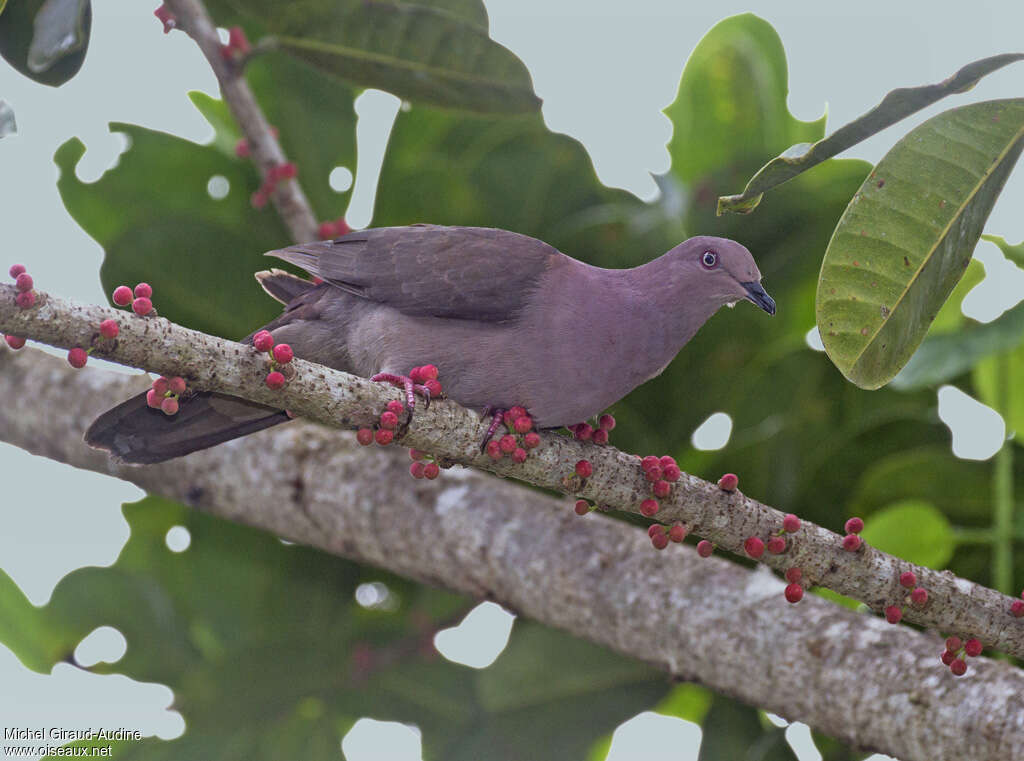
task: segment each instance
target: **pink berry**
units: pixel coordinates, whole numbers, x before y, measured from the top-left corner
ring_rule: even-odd
[[[582,423],[577,426],[573,436],[578,440],[585,441],[592,439],[593,427],[586,423]]]
[[[801,525],[800,519],[795,514],[788,514],[784,516],[783,523],[783,530],[789,533],[794,533],[800,529]]]
[[[173,397],[167,397],[162,400],[161,405],[161,409],[165,415],[171,416],[177,413],[179,409],[179,403],[177,399]]]
[[[273,347],[273,356],[276,361],[281,364],[288,364],[292,360],[294,355],[291,347],[288,344],[282,343]]]
[[[423,384],[427,389],[431,395],[431,397],[439,397],[442,393],[442,386],[436,379],[427,379]]]
[[[609,435],[607,430],[602,429],[598,429],[593,431],[591,438],[594,444],[602,446],[606,445],[609,440]]]
[[[234,26],[229,29],[229,38],[228,47],[243,54],[248,53],[251,47],[243,29],[238,26]]]
[[[238,158],[249,158],[251,151],[247,139],[241,137],[235,145],[235,153]],[[331,236],[323,236],[327,238]]]
[[[265,383],[271,389],[276,390],[282,388],[285,383],[285,378],[283,374],[278,371],[272,371],[266,376]]]
[[[576,500],[574,507],[574,510],[577,515],[582,516],[588,514],[590,511],[590,504],[585,500]]]
[[[7,344],[11,349],[16,350],[21,349],[26,343],[26,338],[12,335],[5,335],[4,337]]]
[[[147,391],[146,396],[147,404],[151,408],[156,409],[160,409],[162,404],[163,399],[162,395],[160,395],[152,388]]]
[[[714,548],[713,544],[707,540],[702,540],[697,543],[696,549],[699,555],[704,558],[710,557],[713,552]]]
[[[251,206],[256,209],[261,209],[265,207],[269,200],[269,194],[265,188],[262,187],[251,195],[250,202]]]
[[[774,554],[780,554],[786,551],[786,540],[781,536],[773,536],[768,539],[766,546],[769,553]]]
[[[153,288],[147,283],[142,282],[136,285],[133,292],[135,297],[139,297],[152,298]]]
[[[718,485],[721,490],[728,492],[734,492],[738,485],[738,478],[735,474],[727,473],[719,479]]]
[[[274,340],[272,334],[266,330],[259,330],[253,337],[253,345],[256,350],[262,352],[270,351],[274,344]]]
[[[161,376],[153,381],[152,388],[156,394],[162,398],[169,390],[169,380],[165,377]]]
[[[666,468],[677,464],[673,457],[668,455],[664,455],[659,458],[659,463],[663,470]]]
[[[1011,603],[1010,609],[1011,615],[1017,618],[1021,618],[1024,617],[1024,600],[1017,600]]]
[[[598,423],[600,430],[609,431],[613,430],[616,425],[616,420],[611,414],[605,413],[600,416]]]
[[[498,443],[502,452],[506,454],[511,454],[518,446],[515,437],[510,434],[506,434],[499,439]]]
[[[339,237],[346,235],[353,230],[342,216],[335,221],[335,235]]]
[[[893,624],[899,623],[903,616],[903,612],[901,608],[894,605],[892,605],[885,608],[885,617],[888,623]]]
[[[386,404],[386,409],[396,415],[401,415],[405,411],[405,407],[403,403],[399,401],[395,400],[391,400]]]
[[[168,390],[174,394],[179,395],[185,392],[187,385],[185,380],[181,376],[176,376],[168,380]]]
[[[9,269],[9,274],[12,279],[16,279],[20,275],[26,271],[26,267],[21,264],[13,264]]]
[[[154,11],[154,15],[160,20],[163,25],[163,31],[166,34],[176,28],[176,18],[165,5],[161,5]]]
[[[944,665],[949,666],[956,657],[956,653],[947,650],[942,653],[940,657],[941,660]]]
[[[385,429],[378,429],[375,433],[374,438],[378,445],[384,446],[389,444],[393,441],[394,435],[393,431]]]
[[[15,300],[17,306],[22,309],[28,309],[35,305],[37,298],[34,291],[29,291],[25,292],[20,292],[16,295]]]
[[[650,525],[648,529],[648,533],[649,537],[653,537],[657,533],[665,533],[665,527],[661,524],[655,523]]]
[[[919,606],[925,604],[928,599],[928,593],[926,589],[922,587],[918,587],[912,591],[910,596],[912,603]]]
[[[662,480],[663,472],[659,464],[645,470],[645,477],[648,481],[655,482]]]
[[[490,440],[486,446],[486,452],[488,456],[495,460],[499,460],[503,457],[503,453],[501,449],[498,441]]]
[[[398,421],[397,415],[390,411],[385,411],[380,416],[380,426],[385,429],[393,430],[397,427]]]
[[[652,468],[661,465],[658,457],[651,455],[649,455],[642,458],[641,462],[641,466],[644,471],[646,471]]]
[[[512,457],[513,461],[520,464],[524,462],[527,458],[527,451],[522,448],[517,448],[512,452]]]
[[[983,646],[979,639],[975,638],[970,638],[964,644],[964,650],[966,654],[971,657],[976,657],[980,655],[983,649]]]
[[[961,676],[965,674],[967,670],[967,663],[962,659],[957,658],[952,661],[949,666],[952,673],[957,676]]]
[[[409,454],[410,458],[415,461],[422,460],[427,454],[415,448],[409,448]]]
[[[587,478],[591,476],[593,471],[591,463],[587,460],[579,460],[575,466],[575,473],[582,478]]]
[[[669,530],[668,534],[670,541],[677,543],[683,542],[687,534],[687,529],[682,523],[675,523]]]
[[[119,333],[119,327],[116,321],[112,319],[106,319],[101,322],[99,328],[101,336],[108,339],[115,338]]]
[[[524,438],[524,443],[525,447],[529,449],[536,448],[540,443],[540,436],[535,432],[529,432]]]
[[[439,376],[439,372],[437,366],[430,364],[420,367],[420,374],[424,381],[431,380],[437,380]],[[522,410],[521,415],[525,414],[525,410],[520,407],[519,410]]]
[[[765,548],[764,542],[758,537],[748,537],[744,543],[744,551],[752,558],[759,558],[763,555]]]
[[[437,478],[441,469],[438,464],[434,462],[428,462],[424,468],[424,475],[429,481]]]
[[[422,367],[418,366],[412,368],[409,374],[409,378],[416,384],[422,385],[425,380],[422,375]]]
[[[955,636],[952,636],[946,639],[945,645],[947,650],[955,653],[960,650],[963,644],[960,638]]]
[[[15,278],[15,287],[20,292],[32,291],[34,282],[32,276],[26,272],[23,272]]]
[[[659,511],[659,503],[653,499],[645,499],[641,504],[639,509],[642,515],[648,517],[652,517]]]
[[[651,539],[652,544],[656,550],[662,550],[666,548],[669,542],[668,536],[661,532],[660,534],[655,534]]]
[[[653,483],[652,491],[656,497],[663,498],[668,497],[671,491],[671,484],[665,480],[660,480]]]
[[[842,541],[843,549],[849,552],[854,552],[861,548],[862,540],[858,535],[850,533],[845,536]]]
[[[415,462],[410,465],[409,471],[413,478],[420,479],[424,477],[424,473],[425,467],[424,463],[420,462]]]
[[[87,362],[88,356],[87,352],[83,349],[79,347],[75,347],[68,352],[67,359],[71,366],[77,369],[84,367]]]
[[[126,306],[130,304],[132,300],[132,293],[131,289],[124,285],[121,285],[116,288],[113,293],[112,298],[113,303],[118,306]]]
[[[804,589],[799,583],[791,583],[786,586],[784,593],[787,601],[794,604],[800,601],[804,594]]]
[[[681,470],[678,465],[672,463],[662,467],[662,475],[663,479],[669,482],[677,482],[681,476]]]
[[[864,522],[860,517],[854,517],[847,520],[845,524],[845,531],[849,534],[858,534],[863,530]]]
[[[372,429],[365,427],[358,429],[356,439],[361,446],[366,446],[372,443],[374,439],[374,434]]]
[[[792,583],[799,583],[802,579],[802,569],[799,567],[790,567],[785,573],[786,580]]]
[[[274,179],[290,179],[297,176],[297,168],[294,162],[285,162],[271,169]]]
[[[518,433],[524,434],[529,432],[532,427],[532,421],[530,417],[524,415],[514,419],[514,430]]]
[[[132,308],[135,313],[140,316],[145,316],[151,312],[153,308],[152,301],[147,297],[136,297],[132,303]]]
[[[899,581],[902,586],[906,588],[911,588],[915,587],[917,582],[916,575],[911,571],[903,571],[899,577]]]

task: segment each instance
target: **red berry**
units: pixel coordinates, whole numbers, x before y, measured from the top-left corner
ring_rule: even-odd
[[[590,511],[590,504],[585,500],[576,500],[574,507],[574,510],[577,515],[582,516],[588,514]]]
[[[397,400],[392,400],[387,403],[386,408],[389,411],[397,415],[401,415],[405,411],[405,407],[403,403]]]
[[[611,414],[605,413],[600,416],[598,423],[600,430],[609,431],[613,430],[616,425],[616,420]]]
[[[409,454],[410,458],[415,461],[421,460],[425,457],[426,453],[414,448],[409,448]]]
[[[971,657],[976,657],[982,653],[983,646],[979,639],[975,638],[970,638],[964,644],[964,650],[966,654]]]
[[[801,525],[800,519],[795,514],[788,514],[784,516],[783,523],[783,530],[789,533],[794,533],[800,529]]]
[[[269,200],[269,193],[262,187],[251,195],[250,202],[251,206],[256,209],[261,209],[266,206]]]
[[[587,478],[592,475],[593,469],[591,463],[587,460],[579,460],[575,466],[575,473],[582,478]]]
[[[10,335],[5,335],[4,337],[7,344],[11,349],[16,350],[21,349],[26,343],[26,338]]]
[[[861,538],[855,534],[847,534],[842,541],[843,549],[849,552],[854,552],[860,549],[862,542]]]
[[[498,443],[502,453],[511,454],[518,446],[515,437],[510,434],[506,434],[500,438]]]
[[[956,657],[955,653],[948,650],[945,650],[940,657],[941,660],[944,665],[949,666]]]
[[[176,28],[176,19],[172,13],[167,9],[165,5],[162,5],[154,11],[154,15],[162,22],[165,35],[175,28]]]
[[[652,517],[659,511],[659,503],[653,499],[647,499],[642,501],[639,509],[642,515],[648,517]]]
[[[659,458],[659,463],[662,468],[663,469],[672,465],[676,465],[674,458],[668,455],[664,455]]]
[[[516,448],[512,454],[512,458],[514,462],[522,464],[526,460],[528,455],[526,450],[522,448]]]
[[[146,396],[147,404],[150,408],[159,409],[161,408],[163,397],[155,391],[156,390],[152,388],[147,391]]]
[[[171,393],[178,395],[182,394],[186,389],[186,382],[183,378],[176,376],[168,380],[168,388]]]
[[[165,377],[161,376],[153,381],[152,388],[158,396],[163,397],[169,390],[169,380]]]
[[[675,523],[669,530],[668,534],[670,541],[677,543],[683,542],[687,534],[687,529],[682,523]]]
[[[398,421],[397,415],[390,411],[385,411],[380,416],[380,426],[385,429],[393,430],[397,427]]]
[[[161,405],[161,409],[165,415],[171,416],[177,413],[179,409],[179,403],[177,399],[173,397],[167,397],[162,400]]]
[[[130,304],[132,300],[132,293],[131,289],[124,285],[121,285],[116,288],[113,293],[112,298],[113,303],[118,306],[126,306]]]
[[[423,384],[427,389],[431,395],[431,397],[439,397],[442,393],[442,386],[436,379],[428,379]]]
[[[662,550],[666,548],[669,542],[667,535],[663,533],[655,534],[651,539],[652,545],[658,550]]]
[[[957,658],[952,661],[949,666],[952,673],[957,676],[961,676],[967,672],[967,665],[964,660]]]
[[[144,316],[150,313],[153,308],[152,301],[147,297],[136,297],[132,303],[132,308],[135,313],[140,316]]]
[[[119,327],[116,321],[112,319],[106,319],[101,322],[99,328],[101,336],[108,339],[115,338],[119,333]]]
[[[420,367],[420,374],[424,381],[431,380],[437,380],[439,376],[438,368],[434,365],[428,364]],[[519,415],[524,415],[526,411],[521,408],[512,408],[514,409],[523,410]]]
[[[374,437],[377,444],[384,446],[389,444],[393,441],[394,435],[393,431],[386,429],[378,429],[375,433]]]
[[[34,282],[32,276],[26,272],[23,272],[15,278],[15,287],[20,292],[32,291]]]
[[[913,603],[918,606],[923,605],[928,601],[928,593],[926,589],[922,587],[918,587],[912,591],[910,596]]]
[[[416,384],[422,385],[424,380],[421,373],[423,368],[418,366],[411,369],[409,374],[409,378]]]
[[[17,306],[22,309],[28,309],[35,305],[37,297],[34,291],[29,291],[25,292],[20,292],[16,295],[15,300]]]
[[[285,162],[272,168],[268,174],[273,180],[290,179],[297,176],[297,166],[292,162]]]
[[[728,473],[719,478],[718,487],[724,491],[730,492],[735,491],[738,485],[738,477],[734,474]]]
[[[912,588],[916,586],[917,579],[913,571],[903,571],[899,577],[899,581],[902,586],[906,588]]]
[[[1024,617],[1024,600],[1016,600],[1011,604],[1010,611],[1014,617],[1019,618]]]
[[[766,546],[767,550],[772,554],[780,554],[786,551],[786,540],[780,536],[773,536],[768,539]]]
[[[673,463],[662,467],[662,475],[665,480],[671,482],[677,482],[681,476],[681,470],[678,465]]]
[[[714,546],[709,540],[700,540],[695,548],[700,556],[706,558],[713,554]]]
[[[409,471],[413,478],[420,479],[424,477],[424,473],[425,467],[424,463],[420,462],[415,462],[410,465]]]
[[[585,441],[592,439],[593,429],[588,423],[582,423],[577,426],[573,436],[578,440]]]
[[[896,624],[902,619],[903,613],[902,609],[894,604],[885,608],[885,617],[888,623],[892,624]]]
[[[374,439],[374,434],[372,429],[365,427],[358,429],[356,438],[359,444],[365,446],[371,444]]]
[[[593,431],[591,438],[594,444],[602,446],[606,445],[609,440],[609,435],[607,430],[602,429],[598,429]]]
[[[248,53],[251,47],[243,29],[237,25],[229,29],[229,38],[228,47],[243,54]]]
[[[655,465],[645,470],[645,476],[648,481],[655,482],[662,480],[663,472],[660,465]]]
[[[524,438],[524,443],[525,447],[529,449],[536,448],[540,443],[540,436],[535,432],[529,432]]]
[[[652,491],[656,497],[663,498],[668,497],[671,491],[671,485],[668,481],[660,480],[653,483]]]
[[[440,468],[438,464],[434,462],[428,462],[424,468],[424,475],[429,481],[437,478],[439,474]]]
[[[648,533],[649,537],[653,537],[656,533],[665,533],[665,527],[661,524],[655,523],[650,525],[648,529]]]
[[[253,337],[253,345],[255,349],[261,352],[269,351],[274,346],[274,340],[272,334],[266,330],[259,330]]]
[[[490,440],[486,446],[486,452],[488,456],[495,460],[499,460],[503,457],[503,453],[501,449],[498,441]]]
[[[786,586],[784,594],[787,601],[794,604],[800,601],[804,594],[804,589],[799,583],[791,583]]]
[[[744,551],[752,558],[758,558],[763,555],[765,547],[764,542],[758,537],[748,537],[744,543]]]
[[[288,344],[282,343],[273,347],[273,356],[276,361],[281,364],[286,364],[290,363],[294,356],[292,348]]]
[[[651,455],[649,455],[642,458],[641,462],[641,466],[644,471],[646,471],[656,466],[660,466],[660,462],[658,457]]]
[[[864,522],[860,517],[854,517],[847,520],[845,524],[845,531],[849,534],[858,534],[863,530]]]
[[[9,269],[9,274],[12,279],[16,279],[20,275],[26,271],[26,267],[21,264],[13,264]]]
[[[530,417],[524,415],[514,419],[514,430],[518,433],[524,434],[529,432],[532,427],[532,421]]]
[[[352,229],[342,216],[335,221],[335,235],[340,237],[348,234]]]
[[[785,573],[786,580],[792,583],[799,583],[802,579],[802,569],[799,567],[790,567]]]
[[[242,138],[237,141],[235,148],[235,153],[238,158],[248,158],[250,155],[250,148],[247,139]],[[330,237],[329,235],[324,237]]]
[[[948,651],[955,652],[959,651],[963,644],[959,637],[953,636],[947,638],[945,644]]]
[[[152,298],[153,288],[147,283],[142,282],[136,285],[133,292],[135,297],[139,297]]]
[[[75,347],[68,352],[67,359],[70,365],[76,369],[84,367],[87,362],[88,356],[87,352],[83,349],[79,347]]]
[[[282,388],[285,383],[285,378],[283,374],[278,371],[271,371],[266,377],[265,382],[268,387],[274,390]]]

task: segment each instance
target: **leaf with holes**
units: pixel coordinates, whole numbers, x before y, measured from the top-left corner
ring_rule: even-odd
[[[993,243],[999,248],[1006,258],[1013,262],[1018,266],[1024,268],[1024,242],[1014,245],[1009,244],[1003,237],[992,235],[983,235],[982,239]]]
[[[988,215],[1024,145],[1024,99],[985,102],[944,112],[911,131],[886,155],[856,193],[834,232],[824,258],[817,288],[816,317],[823,344],[831,360],[847,378],[862,388],[875,389],[890,381],[915,352],[936,315],[964,273]]]

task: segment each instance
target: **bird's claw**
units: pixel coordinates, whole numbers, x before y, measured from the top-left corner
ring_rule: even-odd
[[[404,425],[406,427],[411,424],[416,405],[414,397],[418,394],[424,398],[424,409],[429,409],[431,398],[431,393],[428,387],[414,382],[412,378],[408,376],[390,373],[379,373],[371,376],[370,380],[376,382],[385,382],[403,388],[405,395],[405,405],[408,415]]]
[[[486,446],[501,423],[504,415],[507,410],[503,408],[488,406],[483,409],[483,417],[492,416],[492,418],[488,428],[484,435],[480,444],[480,449],[481,453],[486,452]]]

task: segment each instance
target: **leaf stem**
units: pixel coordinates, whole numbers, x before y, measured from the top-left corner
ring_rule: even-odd
[[[1013,445],[1007,437],[996,456],[993,471],[993,494],[994,498],[993,539],[994,562],[993,579],[995,588],[1005,594],[1012,594],[1013,581]],[[1009,425],[1010,418],[1010,357],[1008,352],[1003,352],[997,358],[996,383],[996,396],[998,409]]]

